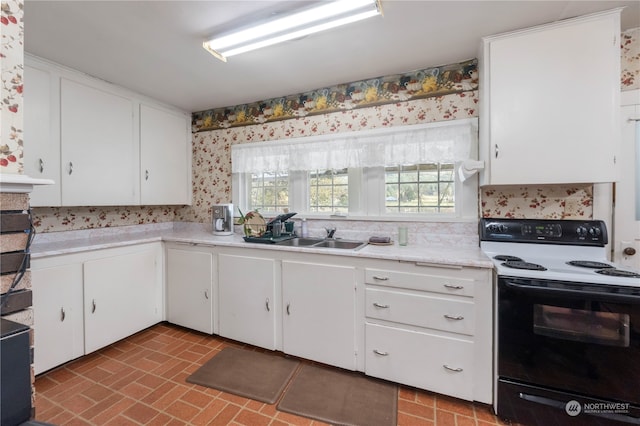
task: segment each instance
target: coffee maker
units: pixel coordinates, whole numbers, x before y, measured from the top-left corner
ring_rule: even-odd
[[[221,204],[212,206],[212,227],[214,235],[233,235],[233,204],[229,203],[230,204]]]

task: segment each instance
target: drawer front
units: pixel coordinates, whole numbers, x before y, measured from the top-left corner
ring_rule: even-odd
[[[449,332],[465,334],[470,336],[474,334],[474,322],[475,307],[473,302],[467,299],[454,300],[428,295],[411,294],[397,291],[366,288],[366,317],[441,330]]]
[[[373,269],[367,268],[365,272],[365,283],[370,284],[381,285],[385,286],[435,292],[444,294],[474,297],[474,280],[469,278],[461,277],[457,277],[451,272],[447,273],[443,271],[443,275],[431,274],[424,274],[378,269]]]
[[[366,324],[366,340],[365,371],[368,375],[467,400],[473,400],[473,343],[466,341],[371,324]]]

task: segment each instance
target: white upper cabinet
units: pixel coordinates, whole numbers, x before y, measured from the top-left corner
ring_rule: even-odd
[[[144,104],[140,104],[140,111],[141,193],[141,204],[146,205],[191,204],[191,196],[190,161],[191,157],[190,130],[190,117],[186,115]]]
[[[41,185],[34,187],[30,200],[31,206],[61,206],[60,169],[60,135],[59,110],[57,106],[59,89],[59,79],[44,67],[25,65],[24,72],[24,138],[25,142],[24,153],[24,164],[25,174],[34,178],[51,179],[56,183],[52,185]]]
[[[131,99],[63,78],[61,82],[61,121],[62,197],[63,205],[131,205],[139,203],[138,186],[138,173],[139,151],[134,137],[133,114],[133,103]]]
[[[616,160],[619,150],[620,42],[620,8],[607,12],[590,15],[505,34],[484,38],[480,58],[481,96],[480,155],[486,164],[481,185],[611,182],[618,179]]]
[[[34,189],[31,206],[82,206],[191,204],[191,139],[189,114],[159,103],[119,87],[30,55],[25,55],[25,173],[33,177],[53,179],[56,185]]]

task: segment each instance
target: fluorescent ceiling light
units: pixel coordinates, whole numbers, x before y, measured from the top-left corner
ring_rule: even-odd
[[[205,49],[218,58],[226,62],[227,57],[290,40],[351,23],[381,14],[380,0],[337,0],[330,2],[324,2],[320,5],[256,25],[252,27],[219,36],[203,43]]]

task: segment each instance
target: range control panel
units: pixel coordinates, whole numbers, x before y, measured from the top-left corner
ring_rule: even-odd
[[[539,243],[598,246],[603,247],[608,243],[607,229],[604,221],[594,220],[560,220],[484,218],[480,222],[479,232],[481,241],[493,241]]]

